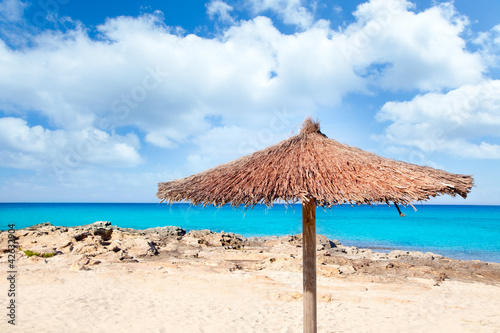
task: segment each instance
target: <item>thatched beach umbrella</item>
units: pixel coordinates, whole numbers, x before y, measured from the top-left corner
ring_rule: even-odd
[[[252,207],[260,203],[270,206],[277,201],[292,203],[302,201],[303,239],[303,270],[304,332],[316,332],[316,235],[315,212],[316,206],[330,207],[339,204],[349,204],[394,203],[399,210],[398,204],[405,206],[415,201],[425,200],[441,194],[459,195],[465,198],[474,184],[472,177],[450,173],[429,167],[415,165],[382,157],[338,142],[328,138],[320,132],[319,123],[306,118],[300,133],[265,149],[197,174],[185,178],[158,184],[157,197],[163,201],[172,202],[188,200],[193,204],[221,206],[229,203],[236,207],[242,205]]]

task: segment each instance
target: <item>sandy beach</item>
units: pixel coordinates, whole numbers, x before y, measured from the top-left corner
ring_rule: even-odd
[[[102,221],[92,225],[72,228],[56,227],[46,224],[16,231],[17,241],[21,249],[15,251],[16,289],[16,326],[9,324],[7,314],[9,281],[2,277],[0,284],[4,314],[0,323],[0,332],[302,332],[302,305],[301,236],[246,238],[234,234],[194,231],[187,233],[176,226],[143,230],[120,229]],[[318,235],[317,261],[318,269],[318,332],[500,332],[500,265],[475,261],[458,261],[430,253],[395,251],[387,254],[344,246],[336,241]],[[8,276],[8,233],[3,231],[0,235],[0,266],[4,277]],[[31,257],[26,254],[27,249],[34,253]]]

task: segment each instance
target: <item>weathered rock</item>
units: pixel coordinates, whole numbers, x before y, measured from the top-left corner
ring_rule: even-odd
[[[158,255],[158,250],[155,243],[141,238],[136,238],[134,239],[128,239],[122,242],[122,247],[127,248],[128,254],[134,257],[142,257],[150,255]]]
[[[291,245],[299,247],[303,246],[302,245],[302,234],[298,234],[300,235],[291,235],[284,236],[279,238],[282,242],[282,243]]]
[[[239,235],[232,233],[224,233],[226,232],[217,233],[207,230],[198,230],[194,231],[190,231],[183,239],[187,242],[194,243],[196,238],[198,244],[203,245],[210,247],[216,247],[220,246],[224,247],[228,249],[239,249],[244,246],[243,237]]]
[[[259,247],[264,246],[265,243],[272,240],[273,239],[277,239],[279,238],[275,236],[267,237],[254,237],[256,236],[252,237],[246,238],[245,243],[245,247]]]
[[[59,251],[65,254],[72,252],[74,248],[74,243],[70,240],[63,240],[63,241],[59,243],[54,247]]]
[[[215,234],[215,233],[209,230],[205,229],[201,230],[192,230],[190,231],[185,235],[190,236],[196,238],[202,238],[209,235]]]
[[[165,226],[163,227],[149,228],[142,231],[147,235],[152,234],[156,234],[163,237],[170,237],[183,236],[186,234],[186,230],[183,229],[177,226]]]
[[[101,263],[101,261],[91,258],[87,256],[82,256],[79,260],[74,262],[70,267],[69,270],[75,271],[86,270],[91,270],[90,266],[92,266],[97,265]]]
[[[436,259],[440,259],[445,258],[441,255],[430,252],[426,252],[425,255],[428,259],[432,260]]]
[[[336,244],[329,240],[326,236],[322,235],[317,235],[316,238],[316,245],[317,251],[322,251],[326,249],[330,249],[336,247]],[[279,239],[281,243],[288,244],[298,247],[302,247],[302,241],[303,237],[301,233],[297,235],[287,236],[280,237]]]
[[[192,236],[188,234],[188,235],[183,237],[181,241],[188,246],[193,247],[199,247],[203,246],[205,247],[208,245],[205,243],[201,243],[199,238],[192,237]]]
[[[184,238],[183,236],[183,240],[189,241],[191,243],[196,243],[201,245],[213,247],[217,246],[221,246],[220,240],[220,236],[216,233],[209,230],[195,230],[188,232]]]
[[[369,249],[358,249],[358,252],[356,257],[360,259],[369,259],[373,258],[374,254],[373,250]]]
[[[424,253],[416,251],[409,251],[395,250],[388,253],[387,257],[391,259],[406,258],[419,258],[432,260],[437,259],[443,258],[443,256],[430,252]]]
[[[232,233],[221,233],[221,237],[220,242],[223,247],[227,249],[239,249],[243,247],[243,240],[241,235],[239,235]]]
[[[334,245],[339,246],[341,245],[340,241],[336,239],[335,239],[331,241]]]
[[[353,265],[342,265],[344,266],[340,266],[338,269],[341,275],[342,274],[351,274],[357,271],[356,270]]]
[[[277,245],[280,244],[281,244],[281,240],[277,238],[273,239],[270,239],[266,241],[263,245],[264,246],[268,246],[272,247]]]
[[[82,242],[75,245],[72,252],[74,254],[92,254],[98,252],[98,247],[96,243],[92,241],[84,241],[86,242]]]
[[[395,250],[390,252],[386,255],[390,258],[395,258],[393,259],[399,258],[403,256],[408,256],[410,252],[407,251]]]
[[[185,250],[187,251],[183,251],[182,257],[185,258],[198,258],[199,254],[199,251],[195,250]]]
[[[341,272],[338,265],[329,265],[325,266],[318,266],[318,274],[319,276],[332,277],[340,276]]]
[[[27,230],[37,230],[42,228],[53,227],[53,225],[49,222],[45,222],[43,223],[37,224],[30,227],[24,228]]]
[[[92,234],[89,233],[91,232],[85,231],[81,232],[79,232],[74,234],[73,236],[76,241],[78,242],[83,240]]]
[[[316,239],[318,251],[320,251],[330,249],[336,247],[336,244],[329,240],[326,236],[322,235],[317,235]]]
[[[107,241],[111,239],[113,231],[113,229],[97,228],[92,231],[92,232],[94,236],[100,236],[102,241]]]
[[[111,226],[112,225],[110,221],[98,221],[88,225],[91,226],[93,228],[106,228]]]
[[[109,251],[102,253],[101,253],[94,258],[98,259],[103,262],[121,262],[126,258],[133,258],[128,255],[126,251],[120,250],[115,252],[113,251]]]
[[[113,252],[119,252],[122,248],[122,242],[118,240],[114,240],[108,247],[108,249]]]
[[[258,237],[246,238],[233,233],[213,232],[208,230],[190,231],[187,235],[180,227],[164,227],[139,230],[115,227],[104,221],[77,227],[60,227],[45,223],[16,231],[19,247],[41,253],[54,253],[58,255],[49,259],[34,257],[27,258],[23,252],[17,251],[19,259],[27,263],[44,262],[49,265],[63,262],[75,270],[87,270],[99,262],[136,262],[140,260],[153,260],[154,256],[174,266],[191,265],[201,265],[223,271],[231,270],[235,272],[241,270],[253,271],[269,268],[273,270],[284,270],[300,273],[302,268],[302,235],[297,235],[278,237]],[[327,277],[356,279],[360,281],[377,281],[381,282],[406,281],[411,277],[430,280],[437,284],[444,280],[477,281],[492,283],[500,283],[500,264],[454,260],[432,253],[394,250],[389,253],[376,252],[372,250],[342,245],[337,241],[332,241],[318,234],[317,241],[318,275]],[[8,259],[7,252],[2,253],[1,249],[7,249],[8,234],[3,230],[0,234],[0,263],[5,263]],[[73,264],[74,257],[80,258]]]

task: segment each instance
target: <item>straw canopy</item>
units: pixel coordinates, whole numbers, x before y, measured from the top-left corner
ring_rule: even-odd
[[[320,130],[319,123],[307,118],[303,124],[300,133],[265,149],[197,174],[185,178],[158,184],[157,197],[163,201],[172,202],[187,200],[194,204],[222,206],[226,204],[252,206],[261,203],[269,206],[279,200],[292,203],[313,198],[318,206],[329,206],[346,203],[354,204],[391,203],[406,205],[442,194],[459,195],[465,198],[473,186],[473,177],[455,174],[429,167],[412,164],[381,157],[372,153],[327,138]]]

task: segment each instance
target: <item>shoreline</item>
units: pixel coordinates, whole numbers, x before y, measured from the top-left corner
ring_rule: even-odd
[[[241,253],[249,251],[260,251],[260,253],[272,253],[282,256],[288,256],[294,259],[294,265],[301,265],[301,234],[281,236],[260,236],[246,237],[230,232],[216,232],[208,230],[192,230],[188,232],[178,226],[171,226],[142,229],[125,228],[114,226],[108,221],[99,221],[91,224],[73,227],[55,226],[48,222],[17,230],[17,241],[21,250],[16,251],[20,259],[38,257],[34,255],[28,256],[25,252],[45,254],[55,257],[61,256],[93,258],[101,262],[137,262],[164,258],[174,253],[174,257],[183,251],[196,253],[195,258],[206,249],[215,252],[222,257],[232,250],[240,250]],[[498,273],[498,282],[500,282],[500,263],[449,258],[437,253],[377,247],[359,247],[342,244],[337,239],[331,240],[322,235],[317,235],[318,265],[338,261],[348,261],[355,264],[361,262],[371,262],[372,266],[385,264],[392,265],[397,261],[399,267],[401,263],[412,266],[419,265],[433,268],[433,273],[441,280],[452,267],[462,270],[464,276],[473,276],[478,268],[490,270],[494,268]],[[0,260],[4,259],[7,252],[8,231],[0,231]],[[400,275],[406,274],[404,268]],[[371,273],[370,269],[363,273]]]
[[[401,219],[396,211],[386,206],[334,207],[329,211],[318,210],[318,218],[323,221],[318,224],[318,233],[323,234],[330,238],[337,238],[345,245],[368,248],[378,252],[396,250],[432,252],[460,260],[477,260],[500,263],[500,248],[497,240],[500,235],[498,222],[499,206],[485,207],[481,208],[462,205],[424,205],[417,213],[410,211],[405,219]],[[223,230],[241,234],[247,237],[255,236],[297,234],[301,232],[300,217],[297,211],[292,215],[292,207],[287,210],[281,204],[271,210],[261,206],[243,213],[242,208],[237,209],[208,207],[203,209],[185,204],[170,205],[146,204],[130,205],[126,204],[106,203],[98,205],[92,203],[28,204],[4,204],[5,209],[0,212],[2,220],[16,223],[16,229],[28,227],[34,224],[49,221],[58,226],[80,226],[102,219],[114,222],[117,226],[143,229],[168,224],[181,226],[187,230],[208,229],[218,232]],[[6,229],[8,225],[4,224],[0,229]]]
[[[342,240],[342,244],[348,246],[352,246],[360,248],[364,248],[382,252],[387,253],[395,251],[419,252],[424,253],[428,252],[435,253],[453,260],[481,262],[496,264],[500,264],[500,260],[496,260],[500,255],[485,255],[485,257],[493,257],[495,260],[478,259],[472,254],[461,251],[451,250],[436,249],[434,248],[430,249],[426,249],[422,247],[417,246],[413,246],[409,247],[395,245],[393,246],[375,245],[373,246],[369,245],[370,241]],[[478,250],[474,251],[477,252]]]
[[[379,245],[379,241],[364,241],[347,239],[341,241],[342,245],[362,249],[368,249],[375,252],[380,251],[383,253],[387,254],[393,251],[397,251],[427,253],[427,252],[436,253],[443,257],[446,257],[453,260],[481,262],[496,264],[500,264],[500,261],[495,260],[475,259],[472,254],[457,251],[434,248],[427,249],[420,246],[410,246],[406,247],[403,245]],[[47,224],[59,228],[83,228],[94,225],[97,223],[109,223],[109,227],[119,230],[124,230],[139,233],[148,230],[162,228],[161,226],[143,229],[123,227],[120,227],[113,225],[108,221],[100,221],[95,223],[73,226],[53,225],[49,222],[45,222],[26,227],[20,229],[16,229],[16,231],[26,230]],[[279,236],[269,235],[252,236],[252,235],[243,236],[239,234],[237,235],[246,239],[253,239],[275,237],[286,237],[291,235],[289,234],[283,234]],[[208,230],[210,229],[182,229],[187,233],[193,231],[204,230]],[[210,230],[213,233],[224,233],[224,230],[218,231]],[[486,253],[485,257],[492,257],[497,258],[497,255],[487,255]],[[6,230],[0,229],[0,233],[8,231]],[[337,242],[339,242],[337,239],[331,238]],[[374,246],[370,244],[375,243]]]
[[[86,332],[86,328],[92,327],[94,331],[119,332],[216,332],[221,331],[244,332],[297,332],[302,330],[302,260],[301,235],[256,237],[245,238],[237,234],[204,230],[187,231],[173,226],[139,230],[115,227],[106,222],[97,222],[89,225],[76,227],[57,227],[46,223],[15,231],[20,249],[16,250],[15,266],[19,276],[17,301],[19,314],[17,328],[26,331]],[[372,331],[395,332],[444,332],[495,332],[500,331],[500,264],[449,259],[436,254],[406,251],[393,251],[388,254],[346,246],[318,234],[317,239],[318,312],[318,332],[359,332]],[[8,232],[0,232],[0,268],[9,265],[7,237]],[[0,331],[9,332],[12,327],[4,319],[0,324]],[[0,281],[0,290],[8,290],[8,281],[4,277]]]

